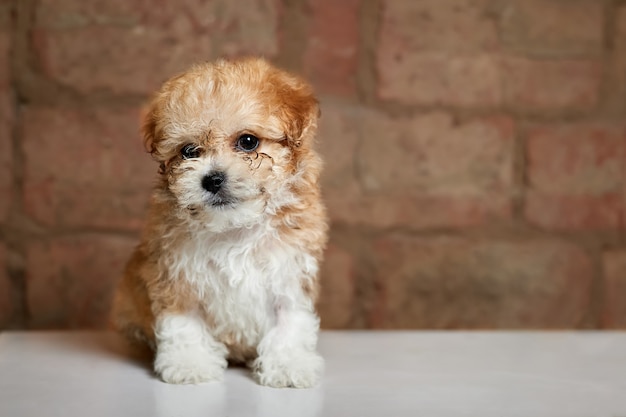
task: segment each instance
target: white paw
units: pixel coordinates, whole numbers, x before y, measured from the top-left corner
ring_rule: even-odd
[[[324,361],[322,357],[315,352],[303,351],[298,351],[294,352],[274,352],[263,355],[256,359],[253,365],[256,376],[260,384],[277,388],[291,387],[296,388],[309,388],[317,385],[321,378],[324,368]]]
[[[154,365],[155,372],[161,377],[164,382],[175,384],[194,384],[216,380],[221,380],[227,363],[224,357],[201,347],[190,347],[171,349],[163,349],[159,346]]]

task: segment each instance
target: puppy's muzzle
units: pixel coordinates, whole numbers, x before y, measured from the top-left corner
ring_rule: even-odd
[[[207,191],[215,195],[222,187],[225,182],[226,178],[225,174],[223,172],[215,171],[210,173],[203,177],[202,182],[202,187]]]

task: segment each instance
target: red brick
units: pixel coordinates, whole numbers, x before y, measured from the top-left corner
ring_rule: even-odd
[[[26,277],[28,306],[31,316],[30,326],[34,328],[103,328],[107,323],[110,304],[116,283],[121,276],[125,262],[129,257],[136,242],[132,239],[120,237],[91,235],[56,238],[46,241],[38,241],[30,243],[27,248]]]
[[[539,3],[506,2],[500,12],[500,25],[505,41],[532,50],[540,45],[546,48],[564,48],[566,59],[554,60],[535,60],[503,54],[495,23],[493,2],[476,0],[462,0],[446,1],[427,0],[418,2],[400,2],[388,1],[383,4],[383,14],[377,55],[378,97],[407,104],[495,107],[503,103],[513,108],[526,111],[567,110],[588,110],[597,104],[603,68],[599,60],[574,59],[577,51],[602,50],[603,6],[589,2],[565,2],[561,5],[542,3],[546,8],[548,17],[559,12],[559,8],[567,9],[563,21],[540,18],[525,22],[525,13],[535,14],[541,7]],[[582,26],[576,23],[581,16],[586,20]],[[590,29],[581,35],[580,27]]]
[[[326,193],[326,200],[331,218],[334,222],[344,224],[380,228],[403,227],[414,229],[465,228],[496,223],[512,218],[512,204],[510,198],[504,195],[442,195],[418,195],[411,190],[405,195],[396,194],[360,195],[343,194],[336,192]]]
[[[154,16],[165,11],[165,7],[158,7],[148,8],[148,3],[144,0],[129,2],[122,0],[99,0],[91,1],[69,0],[40,0],[37,5],[36,16],[37,26],[52,29],[64,29],[89,26],[90,25],[105,25],[132,26],[138,23],[142,17],[142,12]]]
[[[37,52],[45,72],[49,77],[84,93],[107,89],[114,93],[147,93],[153,91],[167,78],[183,70],[197,60],[209,60],[212,56],[208,43],[176,41],[178,46],[170,50],[165,47],[168,37],[165,32],[108,27],[96,27],[59,31],[37,32],[35,40]],[[192,38],[191,33],[182,37]]]
[[[12,286],[9,278],[7,264],[7,253],[6,246],[2,243],[0,243],[0,330],[7,327],[11,321],[14,308],[12,294]]]
[[[468,107],[475,106],[496,106],[502,101],[500,60],[495,56],[486,54],[466,56],[435,52],[431,53],[399,54],[392,56],[390,50],[384,49],[379,56],[379,66],[380,82],[378,94],[381,99],[394,100],[407,104],[430,105],[452,105]]]
[[[333,243],[331,243],[326,252],[320,275],[321,281],[321,289],[320,298],[318,304],[318,309],[321,319],[321,324],[323,328],[348,328],[352,319],[355,293],[355,273],[354,261],[350,253]]]
[[[621,191],[626,159],[626,126],[576,124],[572,125],[542,126],[529,130],[527,143],[528,175],[531,187],[536,190],[552,192],[599,193]]]
[[[448,0],[444,2],[439,0],[406,1],[384,0],[382,5],[383,9],[380,39],[384,50],[388,47],[395,49],[400,52],[407,49],[414,51],[434,51],[443,50],[453,52],[478,52],[496,49],[499,44],[497,26],[493,19],[489,16],[490,0]]]
[[[410,104],[446,104],[464,106],[493,106],[501,102],[501,77],[498,57],[492,53],[497,50],[498,36],[494,21],[487,16],[489,2],[485,0],[455,0],[449,1],[429,0],[417,2],[386,1],[383,5],[383,14],[377,56],[377,69],[379,76],[378,94],[380,98]]]
[[[12,175],[13,164],[12,133],[14,118],[12,94],[10,88],[10,59],[9,55],[10,49],[11,39],[8,33],[0,31],[0,224],[5,222],[12,203],[12,184],[13,180]]]
[[[565,110],[566,111],[578,111],[592,109],[598,102],[599,91],[602,72],[602,67],[597,61],[581,60],[535,60],[518,57],[507,57],[503,61],[504,101],[513,108],[532,112]]]
[[[624,186],[626,178],[626,128],[622,126],[592,125],[575,124],[532,128],[528,134],[527,147],[527,174],[530,188],[527,194],[525,211],[527,219],[532,223],[546,228],[566,230],[593,229],[616,229],[623,226],[624,194]]]
[[[425,194],[479,194],[491,191],[500,191],[509,187],[512,182],[513,122],[506,117],[480,118],[456,122],[448,113],[434,112],[407,118],[393,119],[380,115],[362,121],[368,140],[364,140],[359,149],[360,168],[363,182],[367,190],[374,192],[383,192],[394,190],[404,194],[412,190]]]
[[[10,33],[0,30],[0,91],[6,90],[10,88],[11,66],[10,52],[11,46],[11,37]]]
[[[336,191],[340,193],[352,193],[357,192],[359,188],[355,175],[355,156],[359,140],[358,120],[362,113],[361,109],[348,106],[344,104],[340,105],[326,102],[322,102],[317,141],[317,147],[324,161],[324,168],[322,172],[322,187],[324,191]]]
[[[470,226],[510,217],[511,209],[514,133],[512,121],[502,117],[473,119],[456,123],[449,115],[442,113],[431,113],[412,118],[391,119],[381,114],[361,109],[351,109],[339,113],[337,126],[322,135],[322,145],[335,141],[327,154],[332,169],[327,170],[324,191],[331,218],[336,222],[381,227],[406,226],[415,228],[456,227]],[[353,180],[358,175],[356,185]]]
[[[592,263],[587,254],[576,246],[564,242],[537,240],[512,242],[475,240],[459,238],[414,238],[397,236],[378,239],[373,246],[372,252],[380,295],[378,303],[372,310],[371,323],[374,327],[395,328],[477,329],[556,328],[575,328],[580,326],[589,308],[593,271]]]
[[[612,41],[612,48],[609,56],[608,63],[607,86],[608,104],[613,108],[616,113],[622,116],[626,110],[626,5],[624,5],[616,11],[615,37]]]
[[[604,19],[604,3],[594,0],[560,1],[530,0],[508,0],[501,6],[500,15],[500,28],[504,44],[518,51],[539,55],[599,55],[603,50]]]
[[[0,30],[8,31],[12,24],[12,17],[11,19],[12,10],[14,7],[14,0],[0,0]]]
[[[40,2],[33,38],[36,53],[47,76],[82,92],[91,92],[106,89],[115,93],[150,93],[164,80],[196,62],[211,59],[221,55],[260,54],[273,57],[277,52],[277,38],[278,2],[274,0],[255,0],[242,9],[235,2],[193,0],[184,4],[164,3],[156,7],[149,1],[124,2],[120,1],[95,3],[76,0],[47,0]]]
[[[604,281],[604,299],[602,319],[602,325],[606,328],[626,328],[626,250],[623,249],[606,252],[603,257]]]
[[[363,109],[335,103],[322,102],[318,136],[318,149],[324,161],[324,168],[322,172],[322,190],[330,218],[335,221],[341,221],[346,217],[354,219],[350,214],[351,208],[347,208],[346,204],[360,206],[361,190],[356,175],[355,157],[360,138],[360,121],[363,116]]]
[[[403,194],[415,190],[421,194],[446,194],[453,193],[473,195],[491,191],[500,191],[509,187],[512,182],[513,122],[506,117],[480,118],[456,122],[448,113],[434,112],[407,118],[394,119],[381,115],[363,120],[363,132],[367,137],[358,149],[362,182],[366,189],[373,192],[397,191]]]
[[[156,164],[143,149],[138,133],[139,115],[138,110],[119,108],[114,109],[102,108],[87,110],[37,108],[29,107],[22,113],[22,122],[24,163],[24,202],[27,213],[39,222],[47,226],[72,227],[88,226],[138,229],[142,223],[148,199],[157,170]]]
[[[12,170],[13,168],[12,145],[13,111],[12,101],[9,93],[5,91],[0,91],[0,224],[4,223],[7,219],[12,202],[13,188],[12,190],[13,176]]]
[[[622,5],[617,9],[616,14],[615,39],[619,44],[614,46],[620,47],[618,46],[626,44],[626,5]]]
[[[557,195],[531,191],[526,195],[525,216],[531,224],[550,230],[575,231],[580,230],[593,230],[616,231],[624,227],[624,201],[621,195],[613,194],[594,196],[564,195]]]
[[[356,81],[359,24],[358,17],[361,0],[346,0],[339,2],[331,0],[308,0],[310,26],[308,32],[306,48],[304,54],[304,62],[305,74],[313,83],[317,92],[324,94],[329,93],[339,95],[351,95],[355,93]]]
[[[383,200],[392,201],[390,196],[406,200],[431,200],[438,211],[440,203],[453,200],[457,202],[464,200],[469,203],[460,206],[473,206],[472,202],[480,199],[496,201],[500,197],[507,198],[512,186],[514,132],[512,120],[500,117],[455,121],[447,113],[431,113],[404,119],[392,119],[385,117],[368,117],[363,123],[363,131],[366,138],[359,148],[360,177],[368,196],[385,196]],[[414,209],[417,216],[421,209],[420,205],[404,207],[404,211]]]

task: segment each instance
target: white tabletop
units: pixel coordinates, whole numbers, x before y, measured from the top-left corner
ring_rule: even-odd
[[[224,381],[192,386],[173,386],[161,382],[153,376],[147,363],[115,334],[90,332],[70,333],[0,333],[0,416],[90,417],[231,416],[305,417],[310,416],[439,416],[626,417],[626,333],[545,333],[535,332],[505,333],[471,332],[323,332],[318,348],[326,359],[327,369],[322,385],[314,389],[274,389],[257,386],[246,369],[227,369]]]

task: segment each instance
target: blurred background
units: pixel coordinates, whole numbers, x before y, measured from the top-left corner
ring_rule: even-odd
[[[0,0],[0,328],[100,328],[105,326],[113,288],[139,235],[157,166],[143,150],[138,130],[140,108],[162,81],[198,61],[252,54],[265,56],[282,67],[305,75],[314,85],[323,105],[318,147],[327,162],[322,184],[333,227],[322,275],[323,289],[319,307],[324,328],[507,329],[527,328],[626,329],[626,0],[132,0]]]

